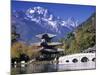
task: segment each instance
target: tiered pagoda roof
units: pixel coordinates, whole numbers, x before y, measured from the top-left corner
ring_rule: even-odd
[[[43,47],[39,49],[42,49],[39,51],[46,53],[57,53],[61,51],[63,51],[63,49],[57,48],[54,47],[57,46],[62,45],[62,43],[58,42],[51,42],[51,39],[55,37],[57,35],[55,35],[48,33],[45,33],[41,34],[35,36],[41,39],[41,42],[34,43],[33,45],[36,46]]]

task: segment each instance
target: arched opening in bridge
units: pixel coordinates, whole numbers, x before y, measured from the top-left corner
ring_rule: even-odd
[[[67,64],[69,61],[70,60],[66,60]]]
[[[76,58],[72,60],[73,63],[77,63],[78,61]]]
[[[81,62],[88,62],[90,60],[86,57],[83,57],[81,60]]]
[[[95,62],[96,60],[96,58],[93,58],[92,61]]]

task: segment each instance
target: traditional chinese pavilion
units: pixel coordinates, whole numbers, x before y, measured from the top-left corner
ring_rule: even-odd
[[[63,53],[64,50],[56,47],[62,45],[62,43],[58,42],[52,42],[52,40],[56,35],[51,34],[47,33],[44,33],[42,34],[37,35],[35,36],[41,40],[41,42],[33,44],[36,45],[41,46],[41,49],[39,50],[41,53],[41,55],[36,59],[41,60],[52,60],[59,57],[59,55]]]

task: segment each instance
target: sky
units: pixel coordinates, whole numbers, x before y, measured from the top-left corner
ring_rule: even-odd
[[[51,3],[36,2],[31,1],[33,2],[18,1],[14,1],[14,0],[11,2],[11,6],[12,10],[17,10],[18,11],[22,10],[26,10],[33,7],[38,6],[43,7],[49,10],[53,15],[58,17],[58,16],[62,18],[64,20],[66,20],[70,17],[72,17],[76,19],[76,21],[77,19],[79,24],[83,22],[87,19],[95,12],[96,12],[96,6],[92,6],[88,5],[90,6],[86,5],[79,5],[65,4]]]

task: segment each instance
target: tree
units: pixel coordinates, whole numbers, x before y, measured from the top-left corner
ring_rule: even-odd
[[[12,44],[18,41],[18,38],[20,38],[20,33],[19,35],[16,31],[16,27],[13,25],[12,24],[11,33],[11,42]]]

